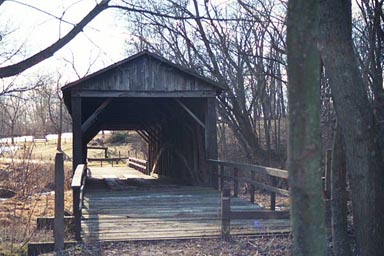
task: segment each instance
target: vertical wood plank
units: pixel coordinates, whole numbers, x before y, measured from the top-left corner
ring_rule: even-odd
[[[250,191],[249,189],[250,197],[250,202],[254,203],[255,201],[255,186],[254,184],[250,184]],[[256,176],[255,172],[252,172],[251,175],[251,180],[254,181],[255,181]]]
[[[229,188],[224,188],[222,192],[222,221],[221,230],[222,238],[225,240],[229,240],[230,238],[230,192]]]
[[[85,135],[83,132],[81,140],[82,148],[81,160],[81,164],[82,164],[86,163],[87,155],[88,155],[87,146],[88,142],[84,139],[84,135]]]
[[[275,210],[276,200],[276,194],[275,192],[271,192],[270,197],[270,210]],[[276,187],[277,185],[277,178],[275,177],[271,177],[271,182],[273,187]]]
[[[238,197],[239,191],[239,170],[236,166],[233,171],[233,175],[234,189],[234,197]]]
[[[224,169],[224,165],[220,165],[220,171],[219,176],[220,174],[219,178],[220,182],[220,191],[223,191],[224,187],[224,175],[225,175],[224,171],[225,173]]]
[[[54,230],[54,251],[60,251],[64,249],[64,240],[65,232],[64,234],[65,229],[64,220],[64,172],[63,153],[56,153],[55,162],[55,207]]]
[[[74,222],[75,240],[77,241],[81,241],[81,218],[80,199],[80,188],[75,188],[77,189],[73,189],[73,210],[74,218],[75,224]]]
[[[150,170],[152,159],[152,145],[155,143],[148,143],[148,159],[147,161],[145,174],[150,175]]]

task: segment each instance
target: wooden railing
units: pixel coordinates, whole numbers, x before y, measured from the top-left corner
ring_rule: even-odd
[[[278,178],[287,180],[288,176],[288,172],[285,170],[257,165],[245,164],[233,162],[217,160],[208,160],[208,163],[219,166],[217,177],[220,190],[222,191],[224,187],[224,182],[227,180],[234,183],[233,184],[234,189],[233,194],[234,196],[238,196],[239,190],[239,183],[243,182],[248,184],[250,197],[250,201],[254,202],[255,187],[266,190],[270,192],[270,203],[271,201],[270,209],[275,211],[276,193],[285,196],[289,196],[289,191],[285,189],[277,188],[277,180]],[[271,185],[257,181],[256,178],[256,174],[259,174],[267,176],[271,178]],[[225,166],[229,168],[229,170],[225,170]]]
[[[85,183],[86,181],[87,170],[87,166],[84,164],[79,164],[77,167],[73,176],[71,187],[72,187],[73,195],[73,205],[74,223],[75,239],[78,241],[82,240],[81,239],[81,215],[83,200]]]
[[[230,221],[234,219],[251,219],[255,220],[266,219],[289,219],[290,216],[289,211],[276,211],[270,210],[236,211],[231,211],[231,197],[229,188],[224,188],[222,192],[222,215],[221,234],[223,239],[229,240],[230,236]]]
[[[90,162],[100,162],[100,166],[102,167],[103,166],[103,162],[110,162],[113,168],[114,162],[117,164],[121,161],[129,159],[128,157],[113,157],[111,158],[87,158],[87,161]]]
[[[275,211],[276,199],[276,194],[284,196],[289,196],[289,192],[288,190],[277,187],[277,179],[288,179],[288,171],[280,169],[255,165],[246,164],[217,160],[208,160],[208,163],[219,167],[217,175],[215,175],[218,179],[219,190],[222,190],[222,235],[224,239],[228,239],[230,235],[230,219],[274,219],[289,218],[289,212],[285,211]],[[255,203],[255,188],[257,187],[270,192],[270,210],[248,211],[231,211],[230,206],[230,200],[231,192],[229,187],[225,185],[227,181],[233,185],[233,196],[238,196],[240,187],[240,182],[247,183],[251,202]],[[257,181],[257,174],[268,176],[271,180],[271,184],[267,184],[264,182]]]
[[[149,162],[145,160],[132,157],[129,157],[128,162],[128,166],[140,171],[145,174],[149,175],[150,173],[148,163]]]

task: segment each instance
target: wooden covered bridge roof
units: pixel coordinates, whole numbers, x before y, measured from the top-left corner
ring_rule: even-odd
[[[76,96],[92,98],[97,97],[138,97],[140,98],[147,97],[151,98],[156,97],[211,97],[216,95],[227,89],[225,86],[199,74],[195,71],[174,63],[160,56],[145,50],[78,80],[70,83],[62,87],[65,103],[71,113],[71,96]]]

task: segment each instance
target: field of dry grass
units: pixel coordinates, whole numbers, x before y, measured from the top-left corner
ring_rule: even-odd
[[[26,244],[33,239],[36,233],[36,221],[37,217],[46,216],[53,216],[54,204],[54,193],[52,193],[54,186],[54,167],[53,163],[35,162],[29,159],[25,159],[22,161],[10,161],[1,162],[0,158],[1,165],[0,174],[0,187],[9,189],[17,193],[14,197],[0,201],[0,255],[19,255],[25,253]],[[71,212],[72,205],[71,192],[69,189],[71,168],[66,167],[66,177],[65,186],[67,190],[65,193],[65,209]]]
[[[0,255],[21,255],[25,253],[27,243],[34,240],[43,241],[53,240],[52,236],[52,232],[37,232],[36,227],[36,217],[53,216],[54,212],[54,158],[57,151],[57,146],[55,141],[47,141],[49,142],[27,143],[20,143],[16,145],[18,148],[17,152],[2,153],[0,160],[0,188],[4,188],[16,192],[15,197],[0,200]],[[108,157],[124,157],[128,156],[128,151],[131,156],[143,157],[143,153],[140,150],[141,146],[123,143],[117,143],[111,144],[107,143],[109,137],[103,138],[100,134],[91,143],[108,147]],[[72,142],[69,138],[62,141],[62,150],[66,156],[65,167],[65,210],[70,213],[72,212],[72,193],[70,189],[70,185],[72,172]],[[104,157],[104,152],[100,150],[89,150],[88,156],[97,158]],[[130,139],[134,141],[138,141],[137,135],[131,134]],[[91,165],[96,165],[99,163],[91,163]]]

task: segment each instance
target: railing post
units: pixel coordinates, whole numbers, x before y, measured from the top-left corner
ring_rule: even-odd
[[[149,161],[147,161],[145,167],[145,173],[146,175],[150,175],[150,166]]]
[[[237,197],[239,192],[239,172],[238,167],[237,169],[235,166],[233,175],[234,185],[234,197]]]
[[[208,167],[210,172],[210,185],[214,188],[218,190],[219,188],[219,182],[218,178],[219,174],[218,166],[216,164],[212,164],[208,163]]]
[[[230,192],[229,188],[224,188],[222,192],[222,221],[221,230],[222,238],[225,240],[229,240],[230,238]]]
[[[223,191],[224,187],[224,165],[220,165],[219,176],[220,174],[219,178],[220,182],[220,191]]]
[[[251,182],[249,191],[250,195],[250,202],[254,203],[255,201],[255,185],[252,183]],[[256,176],[254,172],[252,172],[251,175],[251,180],[254,181],[255,181],[255,176]]]
[[[55,162],[55,203],[54,234],[54,251],[60,251],[64,249],[64,237],[65,233],[64,228],[65,227],[64,220],[64,172],[63,153],[56,153]]]
[[[72,185],[71,185],[73,193],[73,204],[74,226],[75,238],[77,241],[81,241],[81,207],[82,199],[81,195],[82,191],[82,187],[84,183],[87,173],[86,165],[78,165],[75,170],[74,175],[72,179]]]
[[[275,210],[276,200],[276,194],[275,192],[271,192],[270,197],[270,210]],[[275,187],[277,186],[277,181],[276,177],[271,177],[272,186]]]
[[[81,218],[80,199],[80,188],[74,188],[73,191],[73,203],[74,221],[74,226],[75,236],[75,240],[80,241],[81,239]]]

